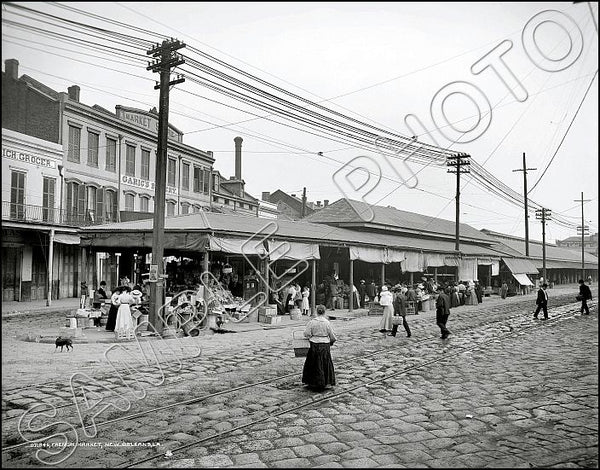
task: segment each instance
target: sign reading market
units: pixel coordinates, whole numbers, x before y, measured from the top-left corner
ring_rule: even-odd
[[[158,133],[158,114],[154,114],[153,112],[147,112],[133,108],[129,108],[121,106],[116,106],[117,117],[133,124],[139,127],[150,131],[154,133]],[[168,138],[182,143],[183,134],[173,126],[169,124],[168,134]]]
[[[122,175],[121,179],[121,183],[125,185],[133,187],[150,191],[154,191],[155,187],[155,183],[151,181],[146,180],[125,175]],[[165,193],[169,195],[177,195],[178,191],[176,187],[168,186],[167,184],[166,188]]]

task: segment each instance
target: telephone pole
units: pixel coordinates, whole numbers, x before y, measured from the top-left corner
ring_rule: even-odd
[[[511,171],[515,172],[522,171],[524,180],[524,199],[525,221],[525,253],[528,258],[529,256],[529,226],[528,221],[529,217],[528,212],[528,201],[527,178],[527,171],[537,170],[537,168],[526,168],[526,155],[523,151],[523,165],[522,169],[515,169]]]
[[[306,187],[303,188],[302,203],[301,214],[301,218],[304,218],[306,214]]]
[[[159,100],[159,116],[155,182],[155,197],[152,247],[152,261],[157,278],[151,283],[149,321],[158,333],[162,333],[163,323],[159,317],[159,311],[164,302],[164,269],[163,265],[164,247],[164,233],[166,173],[168,138],[169,91],[171,86],[186,81],[179,74],[176,80],[170,81],[171,69],[185,63],[182,57],[174,52],[186,46],[181,41],[172,39],[165,40],[146,53],[155,59],[148,64],[147,69],[160,74],[160,81],[153,89],[160,89]]]
[[[456,173],[457,176],[456,181],[456,196],[455,235],[455,250],[460,251],[459,242],[459,237],[460,229],[459,231],[460,209],[460,173],[470,173],[470,168],[469,168],[471,156],[465,153],[460,153],[453,156],[449,156],[448,155],[446,165],[455,169],[448,169],[447,173]]]
[[[581,226],[577,227],[578,232],[581,232],[581,245],[582,253],[581,264],[582,274],[581,278],[585,281],[585,266],[584,262],[585,254],[585,235],[589,235],[589,226],[585,226],[584,215],[584,202],[588,202],[591,200],[583,200],[583,192],[581,192],[581,200],[574,200],[574,202],[581,202],[581,221],[582,219]]]
[[[546,221],[551,219],[551,210],[546,208],[542,208],[537,210],[536,211],[536,219],[541,220],[542,226],[542,245],[543,267],[543,272],[542,277],[547,284],[546,269],[546,254],[545,233],[545,229]]]

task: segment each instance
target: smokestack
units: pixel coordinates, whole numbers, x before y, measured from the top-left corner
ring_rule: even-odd
[[[270,192],[262,192],[262,196],[261,199],[266,202],[270,202]]]
[[[18,68],[19,64],[18,60],[14,59],[8,59],[6,60],[5,61],[5,72],[8,77],[13,79],[16,80],[18,79]]]
[[[68,88],[68,95],[70,99],[79,102],[80,92],[80,87],[76,85],[72,85],[72,86]]]
[[[323,203],[324,203],[324,207],[327,207],[329,203],[329,200],[324,200]]]
[[[242,156],[241,154],[241,150],[243,139],[239,136],[234,138],[235,146],[235,180],[242,180],[242,164],[241,160]]]

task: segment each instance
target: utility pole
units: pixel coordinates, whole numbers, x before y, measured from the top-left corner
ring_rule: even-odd
[[[147,69],[160,74],[160,81],[153,89],[160,89],[159,100],[159,116],[155,182],[155,194],[152,249],[152,260],[156,274],[156,279],[151,283],[149,321],[154,327],[158,333],[162,333],[163,323],[159,317],[159,311],[164,302],[164,269],[163,265],[164,247],[164,233],[166,172],[168,137],[169,87],[185,81],[179,74],[176,80],[170,81],[171,69],[185,63],[182,57],[174,52],[186,46],[183,42],[171,38],[171,40],[165,40],[146,53],[156,58],[149,63]]]
[[[551,219],[551,210],[546,208],[542,208],[536,211],[536,219],[541,220],[542,226],[542,246],[543,266],[543,270],[542,277],[547,284],[546,263],[546,254],[545,233],[545,229],[546,221]]]
[[[447,169],[448,173],[456,173],[457,177],[456,182],[456,206],[455,225],[456,223],[455,232],[456,236],[455,243],[455,250],[460,251],[459,243],[460,205],[460,173],[470,173],[470,168],[469,168],[471,156],[465,153],[460,153],[453,156],[448,156],[446,164],[450,167],[454,167],[454,169]]]
[[[306,187],[303,188],[302,203],[301,214],[301,218],[304,218],[306,214]]]
[[[585,235],[589,235],[589,226],[585,226],[584,215],[584,202],[588,202],[591,200],[583,200],[583,192],[581,192],[581,200],[574,200],[574,202],[581,202],[581,221],[582,219],[581,226],[577,226],[578,233],[581,232],[581,247],[582,253],[581,264],[582,274],[581,279],[585,280],[585,266],[584,262],[585,254]]]
[[[528,258],[529,256],[529,226],[528,221],[529,217],[528,212],[528,201],[527,178],[527,171],[537,170],[537,168],[526,168],[526,155],[523,151],[523,165],[522,169],[517,169],[511,170],[514,172],[523,171],[524,185],[524,199],[525,221],[525,253]]]

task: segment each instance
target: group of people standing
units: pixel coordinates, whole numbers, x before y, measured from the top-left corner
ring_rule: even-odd
[[[106,327],[106,331],[114,332],[116,337],[134,338],[135,334],[136,323],[132,315],[131,307],[140,305],[145,301],[141,286],[135,285],[133,288],[126,284],[116,287],[110,296],[110,305]],[[103,299],[108,299],[108,294],[105,289],[107,284],[102,280],[100,289]]]

